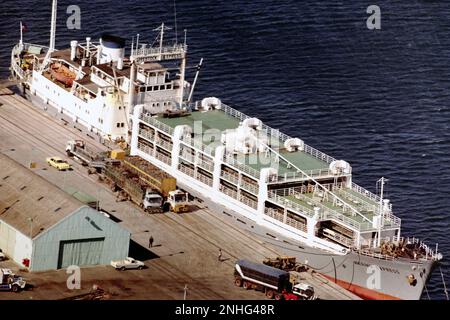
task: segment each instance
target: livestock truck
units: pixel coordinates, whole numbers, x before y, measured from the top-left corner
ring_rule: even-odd
[[[312,286],[302,283],[295,284],[291,282],[291,274],[288,272],[262,264],[252,262],[247,260],[242,259],[235,262],[234,278],[235,276],[235,286],[242,287],[247,290],[252,289],[263,291],[267,298],[279,300],[311,300],[315,299],[314,290]]]
[[[102,177],[110,186],[113,191],[117,191],[127,199],[132,201],[149,213],[159,213],[168,210],[178,213],[188,211],[189,207],[187,203],[189,197],[186,193],[176,189],[176,179],[150,163],[138,157],[134,157],[128,156],[118,163],[107,163],[102,171]]]

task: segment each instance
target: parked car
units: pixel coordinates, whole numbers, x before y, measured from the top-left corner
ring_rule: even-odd
[[[6,256],[5,255],[0,248],[0,261],[6,260]]]
[[[122,271],[126,269],[137,269],[142,270],[145,266],[143,262],[132,258],[130,257],[124,258],[126,259],[115,261],[111,261],[111,265],[116,269]]]
[[[59,157],[48,157],[50,158],[46,158],[46,162],[51,166],[59,170],[59,171],[66,170],[67,170],[71,168],[71,165],[65,160]]]

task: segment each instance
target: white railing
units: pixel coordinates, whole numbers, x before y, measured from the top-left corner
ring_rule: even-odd
[[[336,159],[310,146],[305,144],[304,147],[304,152],[311,155],[316,158],[326,162],[329,164]],[[281,141],[281,145],[283,145],[285,141],[291,137],[283,133],[276,129],[274,129],[264,124],[263,123],[262,128],[269,136],[275,137],[279,137]],[[223,103],[221,105],[221,109],[227,114],[242,121],[250,117],[235,109]]]
[[[295,228],[304,232],[307,232],[307,228],[305,224],[298,221],[287,216],[286,219],[286,224],[290,226]]]
[[[231,189],[224,186],[225,185],[220,185],[220,186],[219,190],[223,193],[237,200],[238,200],[238,193],[235,191]]]
[[[141,128],[139,130],[139,135],[147,139],[152,142],[154,142],[155,136],[155,134]]]
[[[252,193],[256,195],[258,195],[259,191],[259,187],[256,185],[249,183],[242,179],[241,181],[240,188],[244,190]]]
[[[384,212],[383,217],[384,221],[390,221],[390,226],[395,227],[400,227],[401,225],[401,219],[394,215],[390,212]]]
[[[158,139],[157,138],[156,143],[158,146],[163,148],[170,152],[171,152],[173,147],[173,143],[167,141],[163,139]]]
[[[380,197],[379,196],[374,194],[366,189],[352,182],[352,187],[351,185],[352,190],[360,194],[365,196],[374,201],[377,203],[381,202],[380,201]],[[392,210],[392,205],[390,202],[389,207],[389,209]]]
[[[192,177],[195,177],[195,171],[192,169],[188,167],[183,165],[179,165],[179,171],[188,175]]]
[[[314,211],[302,205],[278,195],[274,192],[269,190],[268,194],[268,198],[281,206],[292,210],[300,214],[301,214],[305,215],[309,217],[313,217],[314,215]]]
[[[316,158],[326,162],[329,164],[334,161],[336,160],[336,159],[314,148],[306,144],[304,146],[304,152],[305,152],[315,157]]]
[[[180,157],[184,160],[185,160],[194,164],[195,160],[195,156],[188,152],[189,151],[182,150],[180,153]]]
[[[264,211],[265,215],[266,215],[272,218],[281,222],[284,222],[284,213],[282,213],[277,210],[271,208],[267,208],[267,206]]]
[[[186,52],[187,47],[183,44],[176,44],[172,46],[163,46],[161,50],[159,47],[154,47],[144,48],[133,50],[132,58],[136,59],[142,57],[150,56],[159,55],[160,53],[165,55],[174,54],[182,54]]]
[[[210,178],[204,175],[197,172],[197,180],[198,180],[203,183],[211,187],[213,186],[213,179]]]
[[[347,191],[345,187],[344,187],[342,188],[341,188],[336,191],[335,192],[351,202],[355,205],[357,206],[361,206],[367,211],[371,211],[375,214],[376,214],[379,207],[377,204],[369,202],[363,198],[354,195]]]
[[[20,78],[24,79],[26,75],[25,71],[21,69],[19,65],[16,63],[12,62],[11,66],[16,73],[17,74],[21,77]]]
[[[156,152],[156,159],[157,159],[165,163],[170,165],[171,163],[171,158],[160,153],[161,152]]]
[[[238,176],[230,174],[225,171],[222,170],[221,173],[221,177],[229,182],[233,183],[237,186],[239,182],[239,180]]]
[[[255,178],[259,179],[260,175],[260,172],[257,170],[250,167],[246,165],[241,163],[235,159],[234,159],[232,155],[225,155],[223,159],[224,162],[249,175]]]
[[[214,149],[215,148],[210,148],[201,141],[201,139],[199,139],[193,138],[189,136],[183,136],[180,141],[189,146],[200,150],[206,154],[211,155]]]
[[[172,136],[173,132],[173,128],[159,121],[153,117],[150,116],[143,113],[142,112],[139,118],[147,124],[152,126]]]
[[[241,202],[246,205],[254,209],[257,209],[258,204],[257,201],[255,201],[249,198],[242,195],[240,197],[240,202]]]
[[[146,145],[140,142],[138,142],[138,149],[150,155],[154,154],[153,153],[153,149]]]
[[[214,169],[214,165],[213,163],[202,160],[199,158],[198,158],[196,163],[198,167],[199,167],[203,169],[212,173],[213,173]]]
[[[326,237],[331,239],[348,247],[351,248],[355,247],[355,239],[353,239],[353,240],[346,237],[341,234],[337,233],[331,234],[327,233],[326,236]]]
[[[301,172],[287,172],[283,175],[279,175],[273,180],[267,181],[270,183],[282,183],[303,180],[309,180],[311,176],[312,177],[321,177],[334,176],[329,169],[325,168],[323,169],[317,169]]]

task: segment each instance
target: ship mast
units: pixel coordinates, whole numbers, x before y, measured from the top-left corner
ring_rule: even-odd
[[[377,243],[377,247],[380,247],[381,243],[381,233],[383,218],[384,209],[383,206],[383,200],[384,186],[386,181],[389,181],[383,177],[376,182],[381,184],[380,188],[380,192],[379,211],[379,219]]]
[[[55,51],[55,46],[56,30],[57,10],[57,0],[53,0],[52,7],[51,27],[50,33],[50,37],[49,52],[51,52]]]

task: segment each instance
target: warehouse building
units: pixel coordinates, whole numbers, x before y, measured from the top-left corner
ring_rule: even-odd
[[[4,155],[0,154],[0,249],[11,259],[32,271],[40,271],[65,268],[71,265],[83,266],[109,264],[111,260],[122,259],[128,255],[130,240],[130,232],[97,211],[85,205],[81,202],[26,168]]]

